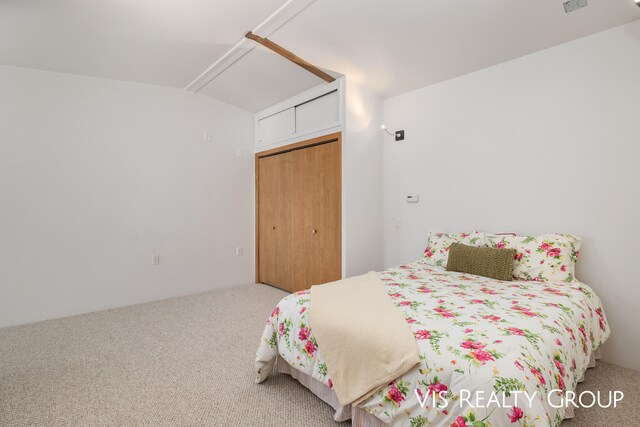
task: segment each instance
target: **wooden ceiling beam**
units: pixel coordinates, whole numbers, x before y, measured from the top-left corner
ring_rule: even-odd
[[[247,38],[256,42],[278,54],[308,71],[329,83],[336,81],[333,77],[312,64],[294,54],[288,50],[266,38],[261,37],[249,31],[246,35]]]

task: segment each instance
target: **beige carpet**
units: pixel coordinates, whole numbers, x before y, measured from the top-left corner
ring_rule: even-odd
[[[332,410],[290,377],[278,374],[259,386],[253,382],[253,360],[263,325],[275,304],[285,293],[267,286],[253,285],[198,295],[0,330],[0,426],[103,426],[140,426],[199,425],[222,426],[312,426],[339,425],[332,421]],[[587,379],[580,389],[601,390],[622,389],[627,397],[618,409],[581,409],[574,420],[565,422],[562,426],[634,426],[640,424],[640,374],[600,362],[598,367],[589,371]]]

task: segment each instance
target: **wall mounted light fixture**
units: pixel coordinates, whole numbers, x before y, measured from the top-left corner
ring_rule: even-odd
[[[640,6],[640,0],[634,0],[634,2],[639,8]]]
[[[405,139],[404,132],[404,130],[400,130],[393,132],[389,131],[386,126],[385,124],[382,124],[380,128],[389,135],[394,136],[396,141],[401,141]]]

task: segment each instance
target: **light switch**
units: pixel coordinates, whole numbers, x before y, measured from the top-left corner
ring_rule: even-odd
[[[406,202],[409,203],[418,203],[419,201],[419,195],[416,193],[408,193],[405,197]]]

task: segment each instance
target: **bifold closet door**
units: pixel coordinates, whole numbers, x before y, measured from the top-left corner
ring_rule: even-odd
[[[287,290],[292,290],[291,272],[292,242],[292,192],[293,152],[281,154],[260,158],[258,162],[258,245],[259,281]]]
[[[293,256],[292,261],[293,291],[307,289],[312,286],[341,279],[341,151],[340,143],[335,141],[293,151],[293,179],[292,228]]]

